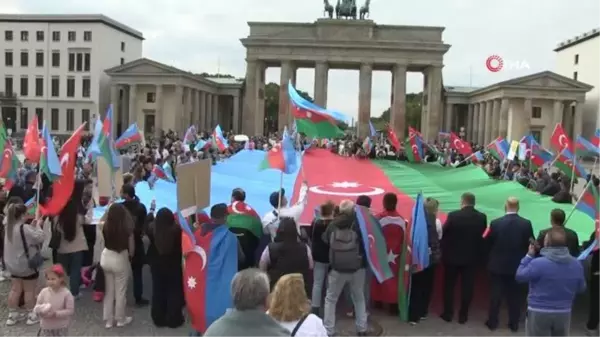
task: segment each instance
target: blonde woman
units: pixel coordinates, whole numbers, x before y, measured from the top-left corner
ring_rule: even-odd
[[[326,337],[328,336],[322,321],[318,316],[310,313],[311,309],[310,301],[307,297],[305,289],[304,280],[302,274],[295,273],[285,275],[280,278],[276,284],[271,296],[268,314],[283,327],[291,332],[291,336]]]
[[[440,219],[438,217],[439,205],[439,201],[433,198],[429,197],[425,199],[424,207],[425,211],[430,214],[435,215],[436,219],[435,224],[436,231],[438,236],[438,239],[441,240],[443,231],[442,228],[442,223]]]

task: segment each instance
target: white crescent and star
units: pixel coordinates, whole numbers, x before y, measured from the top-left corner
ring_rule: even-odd
[[[247,212],[253,211],[252,210],[252,208],[250,206],[246,205],[244,210],[240,211],[237,206],[241,203],[239,201],[235,201],[234,203],[233,201],[232,208],[233,212],[237,214],[244,214],[244,211]]]
[[[364,195],[369,196],[373,196],[382,194],[385,192],[382,188],[370,186],[365,186],[365,188],[359,191],[348,192],[338,191],[334,191],[330,190],[327,186],[340,189],[355,188],[362,186],[362,185],[355,182],[342,181],[344,182],[335,182],[331,184],[327,185],[318,185],[310,187],[309,191],[313,193],[323,195],[346,196],[348,197]]]
[[[396,260],[399,255],[394,253],[392,250],[390,250],[387,255],[387,259],[388,263],[392,263],[395,264],[396,262]]]
[[[309,111],[307,111],[306,114],[307,118],[311,118],[312,116],[311,112]]]
[[[368,235],[369,247],[375,246],[375,239],[373,235],[371,234]]]
[[[411,146],[413,153],[418,153],[418,147],[416,145],[413,145]]]
[[[42,147],[41,148],[41,153],[46,153],[47,152],[47,148],[48,147],[44,146]]]
[[[455,139],[454,141],[454,145],[457,149],[459,148],[463,148],[464,146],[460,141],[459,139]]]
[[[69,161],[70,155],[71,154],[67,153],[65,155],[61,157],[60,162],[61,167],[66,166],[66,165]]]
[[[199,246],[195,246],[192,252],[196,253],[201,257],[202,261],[202,266],[201,270],[204,270],[206,266],[207,262],[207,256],[206,252],[203,248]]]
[[[558,138],[559,145],[564,148],[567,148],[569,144],[568,145],[568,140],[566,136],[567,135],[561,134]]]
[[[187,285],[189,289],[195,289],[197,282],[195,278],[190,276],[187,280]]]

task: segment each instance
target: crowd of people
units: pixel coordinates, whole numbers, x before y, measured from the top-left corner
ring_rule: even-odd
[[[137,198],[134,187],[137,182],[150,179],[154,165],[175,165],[210,157],[215,164],[245,148],[268,149],[277,143],[279,136],[254,137],[245,142],[236,142],[231,134],[227,134],[228,148],[222,151],[209,147],[198,150],[182,141],[175,132],[168,132],[157,140],[135,150],[124,151],[124,166],[127,170],[120,193],[123,202],[110,204],[99,224],[93,224],[92,213],[97,204],[93,197],[94,170],[85,153],[86,141],[82,143],[75,187],[71,198],[60,214],[51,218],[33,218],[24,202],[39,194],[41,204],[48,195],[48,181],[37,191],[36,168],[25,160],[17,184],[6,194],[0,196],[3,235],[2,246],[3,277],[11,279],[6,325],[40,323],[41,335],[66,335],[83,285],[93,288],[94,299],[103,303],[103,323],[107,329],[125,326],[133,321],[126,303],[129,277],[133,278],[133,292],[136,306],[151,305],[151,319],[157,327],[177,328],[183,325],[185,304],[181,244],[181,229],[172,211],[166,208],[146,207]],[[557,208],[549,215],[550,227],[535,238],[531,222],[519,215],[519,200],[510,197],[505,204],[506,215],[489,222],[485,214],[476,209],[476,195],[464,193],[461,199],[461,210],[450,212],[444,224],[438,218],[439,202],[431,197],[425,202],[430,260],[429,268],[414,273],[407,314],[410,325],[417,325],[428,316],[437,269],[443,269],[443,321],[467,324],[478,270],[484,268],[489,276],[490,301],[486,326],[493,331],[499,327],[499,312],[502,299],[507,299],[510,330],[517,331],[526,310],[528,335],[568,335],[573,298],[588,289],[590,301],[587,330],[598,333],[598,250],[592,254],[590,279],[586,281],[583,265],[576,259],[581,249],[577,235],[565,226],[565,213]],[[371,291],[376,280],[368,265],[354,205],[371,208],[372,198],[363,196],[336,204],[331,201],[322,205],[310,226],[301,226],[298,221],[307,204],[308,184],[304,181],[296,204],[289,203],[284,190],[274,191],[268,199],[272,207],[261,219],[264,244],[248,231],[231,228],[240,242],[236,250],[239,271],[230,283],[234,307],[210,325],[203,336],[332,336],[336,334],[336,310],[340,299],[347,303],[348,315],[354,317],[357,335],[368,335],[368,316],[375,308],[387,306],[393,315],[398,315],[397,297],[385,302],[371,300]],[[229,209],[234,202],[251,203],[242,188],[232,190],[230,204],[218,203],[212,206],[208,219],[192,219],[200,235],[206,235],[220,226],[228,226]],[[381,213],[373,215],[380,219],[391,216],[400,218],[397,195],[385,193]],[[331,144],[314,144],[336,148],[344,145],[351,155],[361,155],[362,144],[350,136]],[[45,241],[51,249],[53,265],[48,268],[41,267],[39,248]],[[150,265],[152,294],[144,294],[142,269]],[[458,314],[454,314],[454,289],[459,278],[461,293]],[[36,287],[40,272],[44,274],[48,286],[38,293]],[[378,149],[390,150],[382,142],[362,156],[377,156]],[[197,140],[209,141],[210,133],[199,133]],[[496,176],[496,166],[491,165],[490,176]],[[583,248],[595,238],[595,231]],[[301,148],[309,145],[302,139]]]

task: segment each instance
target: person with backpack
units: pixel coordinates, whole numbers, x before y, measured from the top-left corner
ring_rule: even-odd
[[[358,336],[367,336],[367,316],[364,290],[366,274],[366,266],[365,253],[359,227],[354,210],[354,203],[350,200],[344,200],[339,205],[340,214],[329,225],[323,236],[323,240],[329,243],[329,259],[331,271],[329,272],[324,311],[324,325],[329,336],[335,335],[336,304],[344,287],[347,283],[350,289],[355,315],[355,321]]]

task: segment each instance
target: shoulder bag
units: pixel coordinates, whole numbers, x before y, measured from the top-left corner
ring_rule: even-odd
[[[33,255],[29,255],[29,249],[27,241],[25,237],[24,230],[24,225],[23,223],[20,227],[20,233],[25,254],[28,261],[28,267],[36,271],[37,272],[39,268],[43,265],[44,261],[39,248],[36,251]]]
[[[306,314],[300,319],[294,328],[291,333],[291,336],[294,337],[297,333],[299,329],[302,325],[306,319],[310,314]]]

